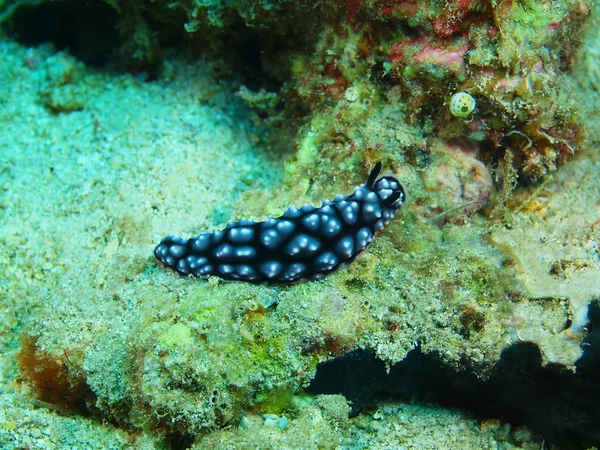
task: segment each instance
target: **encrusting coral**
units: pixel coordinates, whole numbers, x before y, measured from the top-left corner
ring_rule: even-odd
[[[360,349],[371,351],[384,366],[399,363],[418,345],[422,353],[434,352],[452,368],[469,368],[484,377],[508,346],[526,340],[539,346],[541,361],[572,366],[581,354],[586,306],[594,293],[597,268],[597,227],[570,240],[566,228],[552,233],[575,179],[585,196],[575,206],[584,223],[595,223],[588,203],[597,196],[595,180],[577,161],[562,168],[553,180],[544,177],[578,153],[584,140],[582,120],[569,85],[581,25],[589,13],[587,2],[478,1],[354,1],[326,3],[327,9],[308,1],[185,2],[109,2],[115,10],[136,10],[134,16],[120,15],[122,34],[137,33],[137,40],[126,38],[125,53],[135,48],[149,59],[160,58],[166,23],[189,35],[189,46],[196,51],[208,39],[227,62],[194,64],[166,58],[155,82],[143,83],[143,78],[94,72],[67,55],[39,47],[36,59],[24,52],[3,76],[23,80],[9,96],[27,98],[31,106],[4,113],[20,147],[48,149],[46,153],[11,158],[0,174],[12,188],[5,191],[6,241],[1,243],[3,276],[26,302],[31,302],[19,361],[23,380],[40,400],[59,409],[72,405],[167,441],[173,436],[187,442],[217,439],[216,429],[250,426],[256,416],[264,415],[283,432],[317,419],[338,441],[349,425],[344,402],[298,395],[314,376],[318,364]],[[260,219],[281,213],[291,204],[318,203],[363,182],[379,160],[406,189],[406,205],[354,264],[322,280],[281,287],[175,277],[151,258],[152,249],[168,232],[190,235],[222,225],[226,217]],[[243,51],[215,38],[227,29],[236,43],[251,35],[257,60],[232,86],[222,79]],[[42,146],[22,131],[32,109],[40,116]],[[62,198],[42,205],[30,198],[33,184]],[[579,295],[564,285],[569,275],[589,282]],[[465,93],[467,110],[453,108],[454,94]],[[550,250],[537,241],[539,228],[556,244]],[[280,136],[288,150],[284,157],[264,150],[282,147],[273,136]],[[59,126],[71,126],[68,136],[58,135]],[[296,141],[289,142],[290,130],[297,127]],[[567,247],[577,258],[560,253]],[[201,77],[208,66],[215,73]],[[9,11],[35,7],[24,4]]]

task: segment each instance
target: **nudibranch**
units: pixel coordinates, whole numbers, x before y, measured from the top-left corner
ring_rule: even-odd
[[[287,283],[320,279],[334,271],[345,267],[356,259],[372,240],[376,232],[382,229],[405,201],[405,193],[398,180],[390,175],[378,178],[382,163],[378,162],[372,170],[365,184],[357,187],[352,194],[345,196],[339,195],[330,201],[324,201],[319,209],[309,205],[288,208],[281,217],[275,218],[270,217],[262,223],[246,219],[229,222],[225,228],[216,232],[205,232],[190,239],[172,236],[164,237],[153,253],[159,261],[184,276],[191,275],[198,277],[216,275],[225,279],[259,283]]]

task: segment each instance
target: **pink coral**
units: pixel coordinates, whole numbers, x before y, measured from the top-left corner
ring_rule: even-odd
[[[389,51],[388,60],[393,63],[399,65],[404,65],[410,62],[421,64],[430,64],[449,67],[452,71],[465,71],[465,65],[464,57],[472,45],[466,42],[459,45],[443,42],[429,40],[423,37],[416,39],[404,40],[396,43],[391,46]]]
[[[470,4],[470,0],[455,0],[447,2],[447,11],[432,20],[433,31],[440,37],[449,37],[459,32],[464,19],[469,11]]]
[[[434,191],[440,196],[440,200],[445,210],[463,204],[462,213],[467,214],[474,213],[486,205],[490,197],[492,189],[492,177],[487,167],[478,159],[479,151],[479,144],[474,141],[469,141],[462,139],[453,139],[445,141],[438,140],[433,143],[433,151],[439,154],[439,162],[428,171],[425,181],[426,187]]]
[[[457,64],[461,70],[465,70],[465,66],[464,57],[469,49],[471,44],[467,43],[456,49],[452,49],[443,47],[436,47],[427,42],[422,42],[422,49],[414,55],[414,61],[418,63],[429,63],[441,65],[448,65]]]

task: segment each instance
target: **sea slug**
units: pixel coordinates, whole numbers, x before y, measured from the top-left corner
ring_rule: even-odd
[[[281,217],[268,219],[262,223],[246,219],[230,223],[222,230],[215,232],[205,232],[191,239],[171,236],[164,237],[153,253],[159,261],[184,276],[191,275],[199,277],[213,275],[226,279],[260,283],[285,283],[321,279],[326,275],[351,263],[371,242],[375,233],[383,228],[405,200],[404,190],[396,178],[387,175],[377,179],[382,165],[378,162],[371,172],[366,183],[358,188],[349,196],[337,195],[333,201],[324,201],[319,209],[309,205],[288,208]]]

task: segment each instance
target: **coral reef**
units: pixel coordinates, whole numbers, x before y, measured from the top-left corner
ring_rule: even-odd
[[[574,91],[591,97],[598,80],[583,81],[576,53],[583,38],[586,51],[597,36],[580,34],[590,7],[586,1],[436,1],[356,0],[332,3],[284,0],[139,2],[113,0],[90,9],[72,1],[0,1],[0,24],[7,39],[0,40],[0,78],[11,81],[0,88],[1,149],[6,156],[0,163],[0,293],[7,307],[0,310],[3,405],[19,399],[0,432],[0,443],[7,448],[73,442],[48,428],[86,428],[85,415],[116,426],[109,440],[114,448],[229,448],[249,444],[256,448],[334,448],[358,441],[367,449],[415,444],[443,449],[448,424],[457,424],[450,441],[464,448],[493,448],[497,441],[523,449],[545,445],[530,432],[487,421],[477,428],[473,419],[434,408],[393,404],[349,419],[371,402],[382,381],[373,376],[359,395],[313,397],[303,392],[324,364],[367,351],[379,372],[404,364],[416,351],[453,372],[483,379],[495,373],[508,349],[529,348],[541,374],[557,369],[565,383],[573,383],[572,369],[595,367],[581,347],[596,345],[597,321],[588,314],[589,303],[600,295],[597,139],[584,155],[584,121]],[[290,204],[318,203],[363,182],[379,159],[406,188],[407,205],[357,261],[323,280],[287,286],[266,286],[176,277],[155,263],[151,252],[162,236],[222,228],[224,221],[280,215]],[[60,15],[80,19],[77,35],[33,34],[31,23]],[[451,98],[461,92],[475,100],[477,108],[457,115]],[[34,414],[35,430],[22,431],[27,400],[45,411]],[[554,416],[526,422],[536,432],[551,434]],[[574,444],[598,445],[597,435],[577,431]],[[422,437],[412,423],[435,428],[430,441]],[[499,407],[487,416],[519,421]],[[107,48],[92,49],[107,27]],[[82,446],[102,441],[104,433],[97,431]],[[598,107],[588,97],[585,112]],[[77,418],[55,418],[77,411]]]
[[[359,350],[321,364],[306,391],[316,394],[341,394],[352,401],[355,415],[365,404],[372,402],[374,397],[383,393],[409,401],[418,398],[436,402],[453,407],[459,406],[475,413],[481,418],[503,418],[515,424],[530,426],[551,441],[567,448],[588,448],[600,440],[600,433],[595,425],[600,417],[594,405],[600,393],[598,370],[600,366],[598,355],[600,305],[595,301],[590,306],[590,333],[586,338],[585,354],[577,363],[577,373],[556,365],[542,367],[539,349],[534,344],[523,342],[508,347],[484,379],[474,374],[471,369],[456,370],[444,364],[436,353],[423,354],[417,347],[402,361],[393,365],[388,371],[382,361],[378,360],[373,353]]]

